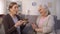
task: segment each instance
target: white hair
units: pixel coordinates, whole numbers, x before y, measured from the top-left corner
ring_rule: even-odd
[[[40,7],[42,7],[46,10],[49,15],[50,13],[49,9],[47,5],[40,5]]]
[[[49,10],[47,5],[39,5],[42,7],[48,10]]]

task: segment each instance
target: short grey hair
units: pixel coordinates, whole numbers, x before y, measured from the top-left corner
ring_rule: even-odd
[[[47,5],[41,5],[39,6],[44,8],[48,11],[48,15],[50,15],[50,13],[49,9]]]

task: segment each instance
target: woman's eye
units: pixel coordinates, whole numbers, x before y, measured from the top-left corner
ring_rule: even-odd
[[[41,9],[40,8],[40,10],[41,10]]]
[[[19,8],[17,6],[13,8]]]
[[[41,11],[41,9],[38,10]]]

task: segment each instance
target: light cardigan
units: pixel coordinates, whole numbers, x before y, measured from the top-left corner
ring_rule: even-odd
[[[39,28],[43,26],[43,22],[44,24],[45,22],[49,17],[49,16],[45,17],[41,17],[39,20],[38,26]]]
[[[38,32],[36,33],[39,34],[46,34],[47,33],[51,34],[55,34],[54,30],[54,26],[55,22],[54,24],[54,19],[52,15],[48,15],[46,20],[44,22],[42,26],[43,28],[43,32],[42,33]],[[38,27],[38,25],[40,20],[40,15],[37,19],[36,23]],[[50,32],[51,33],[49,33],[49,32]]]

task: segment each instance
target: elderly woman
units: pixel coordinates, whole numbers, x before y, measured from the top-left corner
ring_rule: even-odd
[[[38,34],[55,34],[54,31],[54,19],[52,15],[51,16],[47,6],[45,5],[40,5],[39,8],[39,10],[38,10],[40,14],[40,15],[37,19],[37,21],[35,25],[33,22],[32,27],[37,33]]]

